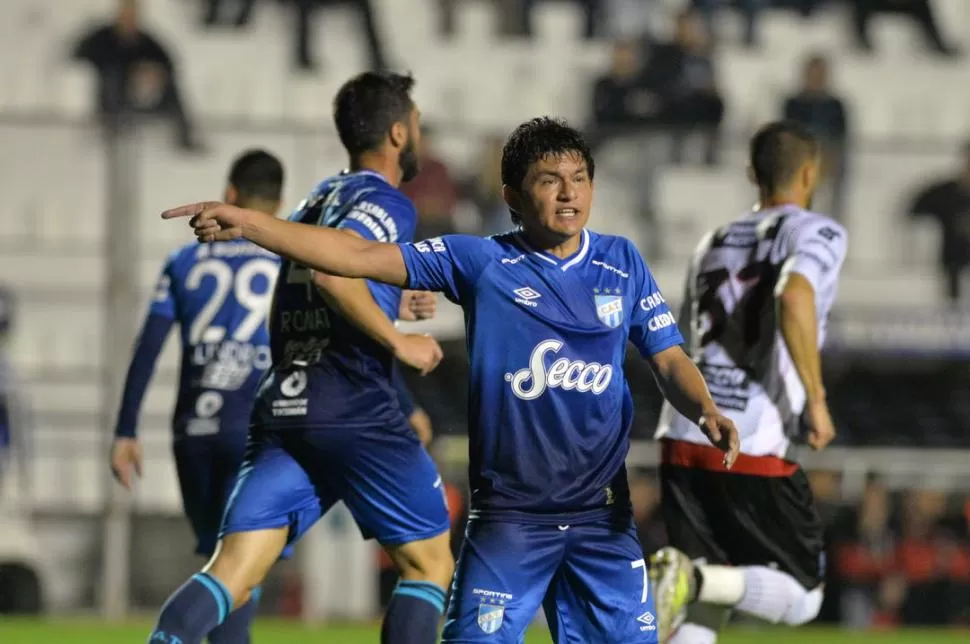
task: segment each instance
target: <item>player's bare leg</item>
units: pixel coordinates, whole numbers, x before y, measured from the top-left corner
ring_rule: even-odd
[[[444,604],[454,571],[454,561],[451,550],[449,533],[445,532],[436,537],[384,548],[401,574],[401,580],[393,594],[384,619],[381,638],[382,644],[410,643],[419,644],[432,644],[437,641],[439,619],[444,610]]]
[[[278,559],[286,545],[289,527],[278,528],[228,534],[220,541],[213,556],[200,573],[196,574],[169,598],[163,608],[149,641],[162,643],[199,644],[236,609],[248,602],[252,593],[262,582],[272,566]]]

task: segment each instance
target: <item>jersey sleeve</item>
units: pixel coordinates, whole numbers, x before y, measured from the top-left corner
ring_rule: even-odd
[[[173,254],[166,263],[155,285],[148,313],[151,316],[156,316],[175,321],[177,318],[177,303],[173,287],[174,267],[177,255]]]
[[[637,294],[631,317],[630,340],[645,359],[674,346],[683,344],[684,340],[678,327],[675,317],[660,290],[652,274],[640,255],[636,253],[636,261],[639,265],[637,273]]]
[[[443,292],[450,301],[460,304],[464,296],[471,292],[488,259],[486,239],[467,235],[447,235],[400,246],[407,269],[408,277],[407,289],[433,291]]]
[[[409,242],[413,240],[417,217],[416,211],[412,202],[402,195],[381,191],[373,191],[362,196],[335,227],[339,229],[351,230],[368,240],[387,243],[398,243]]]
[[[847,248],[847,231],[834,221],[822,219],[810,222],[800,227],[793,236],[792,245],[789,256],[784,265],[783,273],[795,272],[803,276],[818,290],[837,276],[845,259]],[[778,283],[784,283],[783,279]]]

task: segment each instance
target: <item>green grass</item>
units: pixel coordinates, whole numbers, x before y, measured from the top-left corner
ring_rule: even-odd
[[[113,626],[90,620],[44,621],[0,618],[0,641],[4,644],[132,644],[145,642],[151,625],[147,622],[126,624]],[[970,642],[970,632],[912,631],[888,634],[859,633],[805,628],[777,630],[735,630],[721,638],[720,644],[954,644]],[[254,644],[370,644],[378,642],[378,630],[376,626],[334,627],[305,627],[297,623],[262,619],[257,624],[254,635]],[[547,632],[536,630],[527,637],[527,644],[547,643],[551,641]]]

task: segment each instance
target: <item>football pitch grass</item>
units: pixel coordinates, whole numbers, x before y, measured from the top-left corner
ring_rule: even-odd
[[[0,616],[0,644],[136,644],[146,642],[151,623],[147,621],[127,623],[115,626],[88,619],[82,620],[59,620],[13,619]],[[895,633],[862,633],[834,630],[803,628],[772,630],[734,630],[722,637],[720,644],[880,644],[956,644],[970,642],[970,631],[907,631]],[[254,644],[377,644],[379,640],[379,626],[324,626],[306,627],[297,623],[263,619],[257,622],[253,639]],[[535,628],[526,639],[526,644],[549,644],[551,640],[547,631]]]

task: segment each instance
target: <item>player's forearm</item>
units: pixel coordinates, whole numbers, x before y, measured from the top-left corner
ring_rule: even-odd
[[[336,311],[371,338],[389,350],[393,352],[401,334],[374,299],[365,280],[337,277],[317,272],[314,276],[314,282],[321,294]],[[356,239],[348,235],[342,235],[350,240]]]
[[[701,372],[679,346],[668,349],[653,357],[653,362],[659,385],[667,401],[683,416],[695,422],[705,415],[717,413],[717,407],[710,394]]]
[[[315,270],[342,277],[371,279],[398,286],[404,286],[407,279],[407,272],[400,249],[396,245],[379,243],[347,235],[336,229],[281,220],[266,214],[247,210],[247,220],[242,229],[245,238],[272,252]]]
[[[793,276],[794,280],[784,290],[778,298],[779,327],[797,373],[805,389],[808,402],[813,402],[825,399],[825,392],[822,380],[814,291],[801,276]],[[807,284],[801,284],[797,282],[802,280]]]
[[[155,366],[169,332],[173,324],[173,320],[157,315],[149,315],[142,329],[127,374],[115,430],[115,437],[133,438],[136,436],[137,420],[144,395],[153,374]]]

